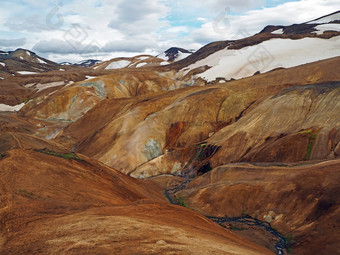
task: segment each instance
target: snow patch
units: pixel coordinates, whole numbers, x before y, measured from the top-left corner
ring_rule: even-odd
[[[142,61],[143,60],[149,59],[150,57],[145,56],[143,57],[138,57],[138,59]]]
[[[228,80],[232,78],[239,79],[251,76],[258,71],[262,73],[281,67],[288,68],[329,58],[335,57],[340,55],[340,35],[330,39],[312,38],[304,38],[299,40],[283,39],[274,39],[263,42],[257,45],[246,47],[239,50],[231,50],[227,48],[216,52],[201,60],[189,66],[189,69],[184,73],[187,73],[191,70],[207,65],[212,68],[196,76],[212,82],[217,77],[222,77]]]
[[[180,51],[176,54],[174,61],[175,62],[185,58],[191,55],[193,53],[184,53]],[[168,61],[169,59],[168,55],[167,57],[166,54],[167,53],[163,53],[157,56],[157,57],[164,60]]]
[[[147,64],[148,63],[143,62],[145,63],[140,63],[136,65],[136,68],[142,67],[143,66]]]
[[[123,68],[129,65],[130,63],[130,61],[124,60],[118,60],[120,61],[115,61],[109,64],[105,69],[116,69]]]
[[[28,51],[25,52],[30,56],[31,56],[31,53]]]
[[[1,77],[0,76],[0,80],[3,80],[5,78]]]
[[[21,55],[20,58],[21,59],[23,60],[24,59]]]
[[[26,71],[18,71],[16,72],[22,75],[36,74],[40,74],[36,72]]]
[[[0,62],[0,66],[1,64],[4,68],[6,65],[6,64],[2,62]]]
[[[93,79],[98,77],[95,76],[84,76],[86,77],[86,81],[87,80]]]
[[[163,53],[159,55],[156,57],[164,60],[168,60],[168,56],[167,58],[166,53]]]
[[[65,87],[70,85],[74,84],[74,81],[69,81],[69,83],[65,85]]]
[[[53,82],[49,83],[41,84],[40,83],[35,86],[38,89],[38,93],[39,92],[48,88],[54,87],[61,86],[65,84],[63,81],[59,81],[61,82]]]
[[[2,104],[0,104],[0,111],[11,112],[19,111],[25,104],[26,103],[21,103],[21,104],[13,106]]]
[[[184,53],[180,52],[177,54],[176,55],[175,61],[178,61],[183,59],[191,55],[191,53]]]
[[[332,15],[327,16],[313,21],[308,22],[307,24],[316,24],[327,23],[340,20],[340,12],[339,12],[337,13],[336,13]]]
[[[283,34],[284,32],[282,28],[277,30],[276,30],[270,33],[273,34]]]
[[[65,69],[58,69],[61,71],[65,71]]]
[[[37,58],[37,61],[42,64],[48,64],[46,62],[39,58]]]
[[[159,64],[161,65],[166,65],[170,64],[166,61],[164,61]]]
[[[340,24],[324,24],[320,25],[317,25],[315,28],[317,31],[312,32],[315,33],[319,35],[323,34],[326,31],[335,31],[340,32]]]

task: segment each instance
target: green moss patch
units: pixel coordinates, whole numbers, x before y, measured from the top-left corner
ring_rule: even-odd
[[[177,197],[177,204],[184,207],[187,207],[187,205],[186,205],[183,197]]]
[[[73,152],[69,153],[61,153],[55,152],[51,150],[43,149],[37,149],[35,151],[49,155],[50,155],[63,158],[65,159],[72,160],[70,159],[76,160],[82,162],[86,162],[78,156],[78,155]]]
[[[307,148],[306,157],[305,155],[304,160],[309,160],[311,156],[311,154],[315,141],[317,137],[317,133],[316,132],[312,130],[310,133],[308,129],[308,133],[304,133],[309,135],[309,142]]]

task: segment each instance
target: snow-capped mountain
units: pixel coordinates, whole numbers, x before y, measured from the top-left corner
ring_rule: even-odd
[[[68,66],[72,65],[74,66],[89,67],[93,66],[102,62],[101,60],[87,59],[89,60],[86,60],[80,61],[76,63],[66,62],[61,62],[60,65]]]
[[[191,55],[191,54],[195,52],[192,50],[188,50],[181,48],[176,47],[172,47],[170,48],[161,54],[157,56],[157,57],[167,61],[169,62],[173,62],[181,60]]]
[[[268,26],[259,33],[255,35],[241,40],[225,41],[212,43],[205,46],[185,59],[178,61],[172,65],[178,68],[185,75],[195,72],[195,77],[204,79],[209,82],[216,80],[217,78],[227,80],[234,79],[238,79],[250,76],[256,73],[263,73],[278,68],[288,68],[329,58],[340,56],[340,12],[336,12],[329,15],[305,23],[288,26]]]
[[[89,60],[84,60],[76,63],[74,64],[75,66],[90,67],[102,62],[101,60],[87,59]]]
[[[62,62],[58,64],[66,66],[72,65],[74,65],[70,62]]]
[[[43,72],[60,69],[60,65],[56,63],[46,59],[39,56],[35,53],[31,51],[24,49],[16,49],[18,50],[5,52],[6,51],[0,51],[0,77],[4,78],[9,76],[33,74],[37,74]]]

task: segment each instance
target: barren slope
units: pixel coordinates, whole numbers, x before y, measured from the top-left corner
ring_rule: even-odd
[[[287,88],[308,83],[336,80],[340,80],[339,73],[339,57],[329,60],[290,69],[282,69],[245,79],[214,86],[188,88],[165,93],[161,93],[128,99],[110,99],[102,101],[82,118],[67,127],[59,136],[58,140],[68,146],[97,159],[126,173],[134,172],[133,177],[147,177],[163,173],[180,173],[197,151],[196,145],[211,137],[208,144],[222,146],[221,150],[216,154],[212,160],[218,160],[219,154],[221,159],[215,166],[229,162],[241,160],[248,148],[263,144],[268,145],[282,135],[297,134],[303,129],[315,129],[320,122],[320,128],[328,127],[322,131],[326,136],[334,127],[336,132],[338,123],[337,94],[337,84],[326,85],[324,90],[322,86],[314,85],[310,88],[302,89],[298,86],[279,96],[274,96]],[[303,160],[306,155],[309,139],[314,131],[310,130],[300,134],[304,139],[299,147],[301,153],[296,155],[296,160]],[[233,132],[241,133],[244,128],[248,132],[257,133],[246,140],[236,139],[234,145],[230,143]],[[303,122],[309,110],[309,101],[313,101],[320,108],[310,110],[316,115],[307,124],[303,125],[296,120]],[[254,111],[260,116],[266,112],[270,113],[271,108],[274,113],[266,117],[262,116],[255,130],[253,124],[244,124],[255,118]],[[297,104],[297,99],[305,103],[300,106],[301,110],[293,115],[294,107],[290,107],[292,100]],[[290,160],[289,155],[295,155],[293,151],[280,159],[270,158],[265,161]],[[334,143],[327,155],[319,154],[318,158],[325,158],[335,149]],[[284,124],[287,118],[295,118],[290,121],[294,128]],[[328,124],[324,120],[329,117],[333,122]],[[299,146],[293,144],[288,150]],[[316,103],[321,102],[327,109]],[[226,145],[224,150],[222,145],[224,140]],[[257,139],[261,135],[263,142]],[[274,123],[266,125],[270,120]],[[273,150],[268,151],[265,157]]]
[[[340,174],[340,11],[306,23],[287,26],[268,26],[258,34],[239,40],[212,43],[173,64],[160,66],[169,63],[159,58],[143,55],[106,61],[89,68],[55,65],[29,51],[21,50],[8,54],[0,52],[0,254],[260,254],[285,253],[292,249],[292,254],[340,254],[339,238],[340,200],[339,188]],[[237,235],[215,224],[205,216],[234,231]],[[170,53],[176,58],[178,50],[173,48]],[[193,211],[167,202],[190,207]]]
[[[215,136],[208,140],[208,144],[220,147],[217,153],[209,160],[213,167],[231,162],[240,161],[277,162],[288,161],[293,162],[312,159],[322,159],[339,157],[338,144],[340,141],[340,83],[337,82],[292,87],[277,95],[265,100],[237,122],[219,131]]]
[[[231,164],[218,167],[206,174],[190,182],[183,191],[179,191],[176,195],[183,198],[187,206],[205,215],[237,217],[248,214],[259,219],[265,220],[285,235],[294,254],[337,254],[340,250],[338,239],[340,212],[340,195],[338,187],[340,179],[340,160],[315,164],[285,167],[281,166],[267,166],[263,164],[254,165],[248,164]],[[235,231],[241,234],[242,231]]]
[[[155,188],[146,183],[131,178],[83,156],[79,159],[76,155],[62,155],[58,157],[30,150],[11,150],[0,161],[0,191],[1,195],[0,220],[0,253],[5,254],[86,254],[93,253],[110,254],[114,253],[125,254],[148,254],[152,253],[173,254],[205,254],[209,252],[217,254],[272,254],[269,251],[220,227],[198,214],[184,208],[164,203],[164,198]]]
[[[153,71],[140,71],[122,70],[113,74],[102,76],[96,78],[90,77],[86,80],[65,86],[54,93],[50,95],[44,95],[29,103],[22,111],[27,116],[43,119],[52,120],[62,120],[73,121],[77,120],[81,117],[89,110],[95,106],[99,102],[111,98],[126,98],[163,91],[172,90],[193,85],[190,83],[177,80],[173,72],[161,73]]]

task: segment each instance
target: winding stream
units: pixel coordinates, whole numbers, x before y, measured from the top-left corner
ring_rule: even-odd
[[[279,240],[275,243],[275,248],[277,251],[277,255],[283,255],[285,249],[287,250],[286,240],[280,233],[271,227],[270,223],[255,218],[248,215],[240,217],[220,217],[210,216],[204,215],[204,216],[225,228],[226,228],[223,224],[233,222],[250,226],[255,226],[259,227],[263,229]],[[186,188],[186,185],[193,179],[185,179],[187,180],[177,187],[170,189],[166,189],[164,193],[167,198],[171,204],[175,204],[177,205],[180,203],[175,202],[173,198],[177,192],[182,190]]]

